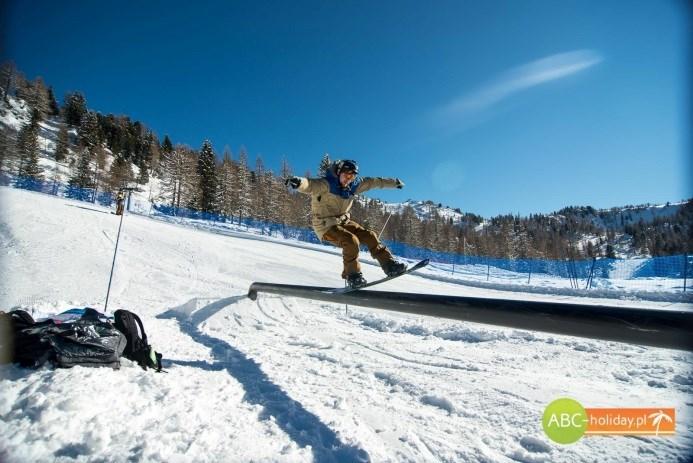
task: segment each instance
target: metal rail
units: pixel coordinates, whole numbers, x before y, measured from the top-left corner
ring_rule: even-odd
[[[555,302],[513,300],[363,290],[342,294],[328,293],[331,288],[263,283],[256,282],[249,287],[248,297],[254,301],[260,292],[380,309],[535,331],[681,350],[693,351],[693,311],[652,308],[619,307]]]

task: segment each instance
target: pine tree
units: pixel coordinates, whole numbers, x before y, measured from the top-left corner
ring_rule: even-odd
[[[417,218],[416,213],[411,205],[407,204],[403,209],[401,213],[401,218],[398,229],[396,231],[396,239],[414,246],[422,246],[422,229],[423,229],[421,221]]]
[[[66,95],[64,101],[64,102],[65,122],[69,125],[76,127],[80,126],[82,118],[87,111],[86,100],[82,94],[78,92],[74,92]]]
[[[0,91],[5,102],[9,104],[9,96],[13,95],[15,89],[17,70],[13,62],[4,62],[0,67]]]
[[[168,152],[164,152],[161,164],[162,176],[162,198],[170,201],[171,206],[178,208],[183,204],[189,203],[189,198],[193,196],[194,183],[196,178],[196,166],[197,160],[194,152],[187,147],[180,145]]]
[[[239,153],[238,171],[237,176],[236,189],[236,193],[238,200],[238,206],[237,213],[239,217],[239,224],[244,217],[248,217],[251,213],[252,209],[252,192],[251,177],[247,162],[247,152],[245,147],[241,147]]]
[[[79,156],[68,184],[75,187],[82,188],[94,187],[93,182],[95,174],[94,163],[94,157],[91,150],[85,147],[82,147],[79,152]]]
[[[119,154],[115,156],[110,168],[108,178],[108,185],[109,191],[115,191],[126,186],[130,182],[131,182],[134,176],[132,170],[131,163],[124,158],[122,154]]]
[[[30,122],[23,127],[20,131],[17,138],[17,148],[18,164],[17,175],[20,177],[27,177],[34,180],[38,180],[42,179],[42,169],[38,162],[39,156],[39,146],[38,139],[40,114],[38,110],[34,110]]]
[[[524,224],[517,224],[515,228],[513,239],[513,243],[514,253],[516,258],[520,258],[524,259],[535,256],[534,250],[532,246],[530,238]]]
[[[0,128],[0,171],[8,167],[14,157],[14,147],[10,138],[4,129]]]
[[[88,111],[83,114],[78,130],[78,138],[82,146],[88,149],[94,149],[99,143],[100,138],[99,133],[99,126],[97,117],[94,112]]]
[[[220,212],[230,218],[236,210],[236,199],[234,194],[235,186],[236,167],[233,162],[231,152],[229,148],[225,146],[222,163],[218,167],[218,172],[217,176],[219,185],[217,193],[217,202]]]
[[[48,100],[49,116],[58,116],[61,112],[54,94],[53,89],[50,85],[47,90],[48,96]]]
[[[275,223],[279,221],[277,200],[274,189],[275,185],[273,172],[269,171],[265,171],[262,175],[258,177],[258,183],[257,187],[261,191],[259,208],[255,209],[260,211],[259,218],[266,221]]]
[[[26,79],[26,78],[22,73],[18,71],[15,75],[15,96],[19,99],[24,101],[27,105],[31,106],[30,102],[32,97],[33,92],[32,83]]]
[[[149,181],[149,170],[145,161],[143,159],[138,166],[139,170],[139,174],[137,179],[137,183],[141,185],[146,185]]]
[[[66,124],[61,124],[58,134],[55,153],[55,161],[60,162],[66,159],[66,158],[69,153],[69,136],[67,126]]]
[[[269,214],[266,198],[267,193],[266,188],[264,163],[260,155],[256,156],[255,170],[251,173],[252,203],[252,215],[256,218],[262,220],[268,220]]]
[[[161,151],[163,155],[170,154],[173,152],[174,148],[168,135],[165,135],[164,139],[161,145]]]
[[[30,107],[39,111],[41,119],[43,119],[50,114],[50,105],[48,89],[41,77],[37,77],[32,84],[30,93],[27,101]]]
[[[97,115],[93,112],[85,111],[82,115],[78,129],[78,136],[80,147],[77,162],[73,169],[69,182],[70,185],[80,188],[98,188],[98,180],[100,176],[100,171],[105,167],[105,155],[100,144],[98,130],[99,129]],[[100,168],[99,164],[99,160],[103,164]],[[96,193],[92,198],[96,199]]]
[[[145,157],[149,167],[150,173],[156,176],[160,174],[159,168],[160,158],[161,160],[160,146],[156,137],[151,131],[146,138],[146,151],[147,153]]]
[[[213,212],[217,211],[216,197],[217,195],[217,180],[216,157],[211,144],[210,140],[205,140],[201,149],[197,165],[197,171],[199,179],[200,190],[199,209],[205,212]]]
[[[331,163],[330,157],[328,153],[325,153],[322,158],[318,168],[318,176],[321,177],[325,177],[330,167]]]

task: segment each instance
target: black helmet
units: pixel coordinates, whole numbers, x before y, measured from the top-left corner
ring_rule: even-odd
[[[357,175],[358,173],[358,166],[356,161],[350,160],[342,160],[338,162],[336,171],[338,175],[344,172],[352,172]]]

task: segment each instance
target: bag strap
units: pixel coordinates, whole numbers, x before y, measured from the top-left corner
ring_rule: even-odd
[[[21,309],[17,309],[10,312],[9,314],[13,320],[17,320],[26,325],[31,325],[35,324],[33,317],[27,312]]]
[[[132,312],[129,313],[133,316],[133,317],[138,325],[141,333],[142,335],[142,339],[145,345],[148,345],[146,332],[145,332],[142,321],[138,315]]]

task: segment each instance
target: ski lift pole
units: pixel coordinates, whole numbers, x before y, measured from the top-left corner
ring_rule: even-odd
[[[380,240],[380,237],[384,231],[386,226],[389,221],[390,218],[392,214],[392,212],[390,212],[379,234],[378,235],[378,240]]]
[[[108,303],[114,270],[117,253],[122,224],[124,215],[124,213],[120,215],[120,220],[119,224],[117,237],[112,265],[111,271],[110,273],[108,286],[105,304],[104,309],[104,313],[108,312],[107,311]]]

